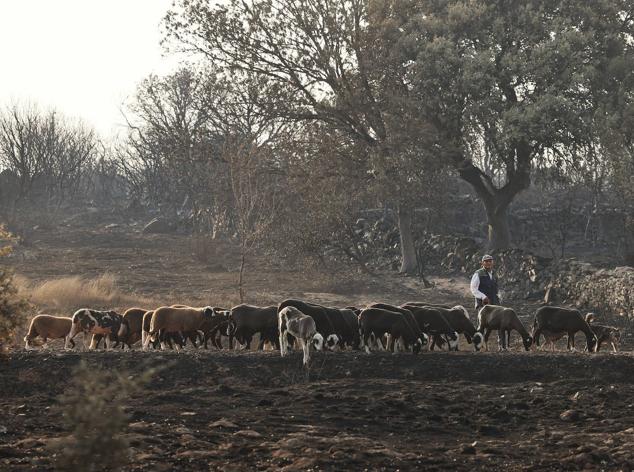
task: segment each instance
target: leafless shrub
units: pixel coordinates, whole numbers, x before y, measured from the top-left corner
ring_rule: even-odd
[[[62,423],[70,434],[49,445],[55,467],[59,470],[88,472],[106,470],[118,470],[127,464],[130,458],[128,439],[124,436],[129,422],[129,416],[126,412],[124,403],[133,395],[141,392],[144,386],[156,373],[157,369],[148,369],[139,376],[133,377],[123,371],[105,370],[82,361],[72,374],[71,384],[58,399],[57,410],[62,414]]]
[[[71,121],[54,110],[43,112],[35,106],[21,106],[17,104],[0,111],[0,167],[4,168],[3,185],[11,186],[11,191],[1,194],[5,213],[14,211],[24,202],[55,207],[64,202],[75,198],[82,189],[82,182],[91,163],[94,159],[99,146],[99,141],[93,130],[78,121]]]

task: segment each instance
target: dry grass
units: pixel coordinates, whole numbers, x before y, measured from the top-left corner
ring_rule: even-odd
[[[67,277],[34,283],[21,276],[16,276],[15,281],[19,295],[27,299],[41,309],[51,313],[64,313],[69,314],[80,308],[87,307],[98,309],[120,309],[135,306],[149,306],[150,301],[138,295],[122,293],[117,286],[116,277],[112,274],[106,273],[98,277],[90,279],[78,276]]]

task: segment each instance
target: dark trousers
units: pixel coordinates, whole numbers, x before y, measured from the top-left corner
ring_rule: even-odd
[[[476,312],[480,312],[479,311],[484,305],[482,299],[476,299]],[[500,301],[499,302],[499,298],[497,295],[491,298],[490,299],[490,303],[488,304],[499,305]]]

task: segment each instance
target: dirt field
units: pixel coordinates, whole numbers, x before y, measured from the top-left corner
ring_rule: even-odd
[[[634,463],[634,359],[630,353],[482,353],[464,352],[406,354],[318,353],[308,374],[302,369],[300,353],[284,359],[272,352],[188,351],[182,352],[62,352],[57,342],[51,352],[14,351],[0,361],[0,470],[51,470],[51,457],[46,445],[65,434],[58,414],[51,408],[67,386],[71,370],[82,359],[107,369],[124,369],[134,377],[149,367],[169,364],[142,393],[125,402],[132,419],[127,434],[133,449],[130,470],[435,470],[632,470]],[[187,236],[142,235],[137,225],[110,220],[102,215],[92,220],[81,218],[55,228],[33,230],[9,262],[19,274],[36,281],[71,275],[95,277],[107,272],[115,274],[121,290],[156,302],[225,305],[236,304],[236,253],[230,246],[213,243],[201,253]],[[249,268],[247,279],[248,302],[263,304],[293,296],[334,305],[361,304],[374,301],[401,302],[412,300],[468,304],[467,280],[431,276],[437,287],[424,290],[419,281],[390,274],[340,281],[294,268],[270,266],[256,260]],[[519,301],[510,301],[528,316],[535,307]],[[632,349],[631,337],[625,336],[625,349]]]
[[[68,382],[69,369],[83,359],[107,368],[124,368],[136,374],[146,361],[150,366],[175,361],[174,367],[160,373],[145,393],[129,400],[128,411],[133,415],[128,434],[134,449],[131,470],[270,470],[284,467],[288,470],[468,470],[484,468],[491,470],[546,470],[577,469],[630,470],[634,465],[634,361],[630,355],[526,354],[427,353],[418,356],[381,354],[333,353],[317,355],[309,377],[302,373],[299,352],[286,360],[273,353],[190,352],[186,353],[97,352],[93,353],[15,353],[0,369],[0,425],[5,428],[0,449],[0,468],[7,470],[48,470],[50,456],[45,444],[63,434],[57,416],[48,410]]]

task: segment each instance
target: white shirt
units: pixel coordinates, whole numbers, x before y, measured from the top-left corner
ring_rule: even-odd
[[[478,272],[476,271],[472,277],[470,287],[471,292],[476,299],[482,299],[486,298],[486,295],[480,291],[479,290],[480,279],[479,276]],[[492,280],[493,279],[493,275],[491,270],[491,272],[487,272]]]

